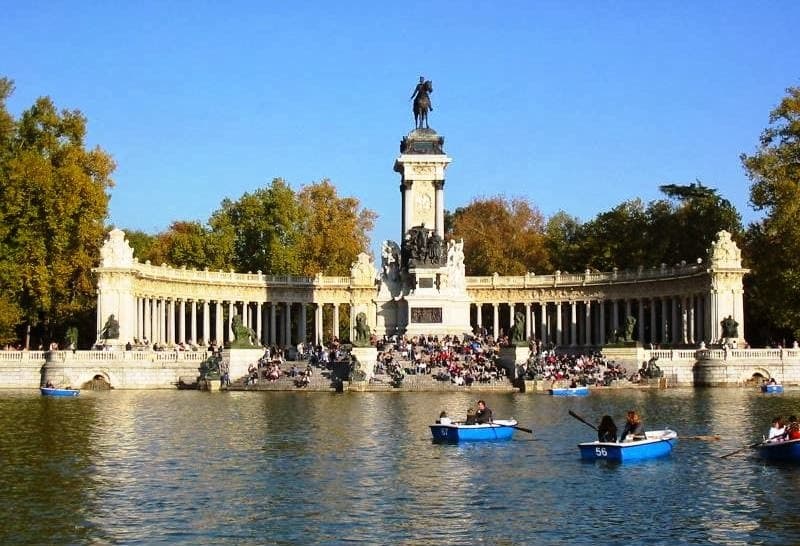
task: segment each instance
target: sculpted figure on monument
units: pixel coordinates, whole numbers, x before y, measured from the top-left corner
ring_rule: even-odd
[[[257,336],[254,330],[244,325],[241,316],[237,314],[231,320],[231,328],[233,331],[234,339],[231,343],[231,347],[236,347],[240,348],[245,347],[253,347],[253,340],[257,340]]]
[[[119,339],[119,322],[115,318],[115,317],[112,313],[107,320],[104,326],[100,332],[100,338],[104,340],[113,339]]]
[[[525,340],[525,314],[519,311],[515,313],[514,322],[510,330],[510,340],[512,344],[526,341]]]
[[[633,341],[633,334],[636,323],[636,318],[630,315],[626,317],[625,323],[624,336],[624,341]]]
[[[738,338],[738,322],[730,315],[721,321],[722,335],[723,338]]]
[[[382,259],[382,271],[385,282],[394,283],[399,280],[399,271],[400,249],[396,243],[392,241],[387,240],[382,242],[382,249],[381,253]]]
[[[428,121],[428,112],[433,110],[430,99],[430,95],[433,91],[432,86],[432,82],[420,75],[420,80],[415,89],[411,97],[413,100],[413,110],[415,121],[415,125],[417,129],[429,128]]]
[[[370,335],[371,333],[370,328],[367,323],[367,318],[365,313],[361,312],[356,316],[355,337],[353,344],[354,346],[363,347],[370,345]]]

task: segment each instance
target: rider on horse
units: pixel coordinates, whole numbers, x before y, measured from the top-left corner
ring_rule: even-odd
[[[432,91],[432,84],[430,80],[425,80],[423,76],[420,76],[420,80],[410,98],[414,100],[413,107],[416,129],[422,129],[424,124],[424,128],[429,128],[427,118],[428,112],[433,110],[429,96]]]

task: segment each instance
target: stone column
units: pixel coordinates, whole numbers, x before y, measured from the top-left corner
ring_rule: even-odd
[[[513,327],[514,323],[515,305],[516,304],[508,302],[509,310],[509,330],[508,334],[510,334],[510,329]]]
[[[214,302],[215,310],[215,323],[214,340],[218,346],[222,346],[224,343],[224,318],[223,303],[221,300],[217,300]]]
[[[226,328],[228,335],[228,339],[233,342],[234,339],[234,333],[232,327],[232,318],[236,315],[235,301],[229,301],[228,306],[228,311],[227,328]]]
[[[284,346],[287,347],[291,346],[292,342],[292,338],[291,323],[292,325],[291,316],[291,312],[292,302],[286,302],[285,307],[285,331]]]
[[[159,298],[157,302],[158,333],[158,339],[159,343],[163,343],[167,340],[166,331],[166,323],[165,312],[166,302],[163,298]]]
[[[605,300],[600,300],[599,305],[599,327],[598,344],[602,346],[606,344],[606,337],[605,314]]]
[[[577,301],[570,301],[571,308],[571,312],[570,335],[570,345],[573,346],[577,345]]]
[[[169,345],[174,345],[176,341],[176,334],[175,330],[176,322],[176,299],[169,299],[167,302],[168,315],[167,313],[168,320],[167,327],[167,341]]]
[[[689,331],[688,327],[689,319],[689,314],[688,310],[689,308],[690,296],[684,296],[681,301],[681,343],[685,344],[689,344]]]
[[[179,326],[178,333],[178,343],[186,343],[186,300],[181,298],[179,306],[179,313],[178,322]]]
[[[530,340],[532,337],[533,308],[532,303],[529,302],[524,304],[525,308],[525,329],[526,340]]]
[[[592,344],[592,331],[591,317],[592,319],[591,310],[591,301],[584,301],[585,309],[585,345],[588,346]]]
[[[256,302],[256,336],[260,344],[264,345],[262,317],[263,319],[263,310],[261,302]]]
[[[151,299],[148,297],[144,297],[144,326],[143,337],[147,338],[148,342],[152,339],[151,312]]]
[[[197,309],[197,300],[193,299],[191,302],[191,307],[190,311],[191,317],[190,316],[191,328],[191,336],[192,342],[196,344],[198,340]]]
[[[661,306],[661,313],[662,317],[661,324],[661,336],[660,343],[668,343],[669,341],[668,312],[667,305],[668,307],[669,298],[665,296],[660,298]]]
[[[482,303],[478,303],[476,304],[477,310],[476,315],[477,323],[477,327],[479,331],[483,329],[482,320]]]
[[[493,309],[493,330],[492,334],[495,340],[498,338],[499,332],[499,303],[492,303]]]
[[[686,328],[687,332],[687,343],[692,344],[696,343],[695,308],[695,295],[689,295],[687,305],[687,324]]]
[[[435,226],[436,232],[440,237],[444,238],[444,198],[443,194],[444,180],[438,180],[433,182],[435,190]]]
[[[549,333],[547,329],[547,302],[542,302],[541,306],[540,327],[540,339],[543,345],[549,342]]]
[[[276,303],[271,301],[270,306],[269,342],[270,345],[276,345],[277,343],[276,334],[277,336],[276,325]]]
[[[339,304],[334,302],[333,307],[333,316],[332,335],[332,339],[338,339],[339,335]]]
[[[324,337],[323,319],[324,313],[323,314],[324,303],[317,303],[315,310],[315,333],[314,344],[322,344]]]
[[[627,319],[628,316],[632,316],[632,300],[630,299],[626,299],[625,304],[626,302],[626,313],[624,318]]]
[[[563,319],[562,302],[558,300],[555,304],[556,320],[556,325],[555,342],[558,346],[564,344],[563,333]]]
[[[210,308],[208,300],[203,300],[202,308],[202,312],[203,318],[202,327],[203,339],[206,346],[210,343],[210,313],[209,308]],[[194,342],[199,342],[196,338]]]

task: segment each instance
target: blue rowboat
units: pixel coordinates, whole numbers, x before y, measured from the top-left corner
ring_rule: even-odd
[[[779,384],[764,384],[760,386],[763,393],[770,393],[774,394],[783,393],[784,391],[783,385]]]
[[[550,389],[550,394],[554,396],[584,396],[589,395],[589,390],[588,386],[580,386],[582,387],[562,388],[556,388]]]
[[[757,450],[760,457],[769,461],[776,461],[800,463],[800,438],[795,440],[779,441],[771,441],[765,442],[757,446]]]
[[[508,440],[512,438],[517,421],[513,419],[507,420],[496,420],[492,423],[468,425],[463,423],[435,424],[429,425],[433,436],[433,441],[437,443],[455,443],[469,441],[487,441]]]
[[[649,459],[669,456],[678,438],[676,431],[668,429],[645,432],[647,439],[622,442],[589,442],[578,444],[582,460],[608,460],[618,462]]]
[[[76,389],[62,388],[40,387],[40,391],[43,396],[64,397],[74,397],[79,395],[80,390]]]

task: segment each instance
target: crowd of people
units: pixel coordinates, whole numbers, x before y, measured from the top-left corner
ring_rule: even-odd
[[[518,366],[517,371],[517,376],[528,380],[568,381],[583,385],[610,386],[615,380],[629,379],[625,368],[618,364],[603,357],[601,353],[579,354],[572,353],[559,354],[552,350],[543,350],[537,354],[532,354],[528,361]],[[636,379],[634,374],[630,379]]]

